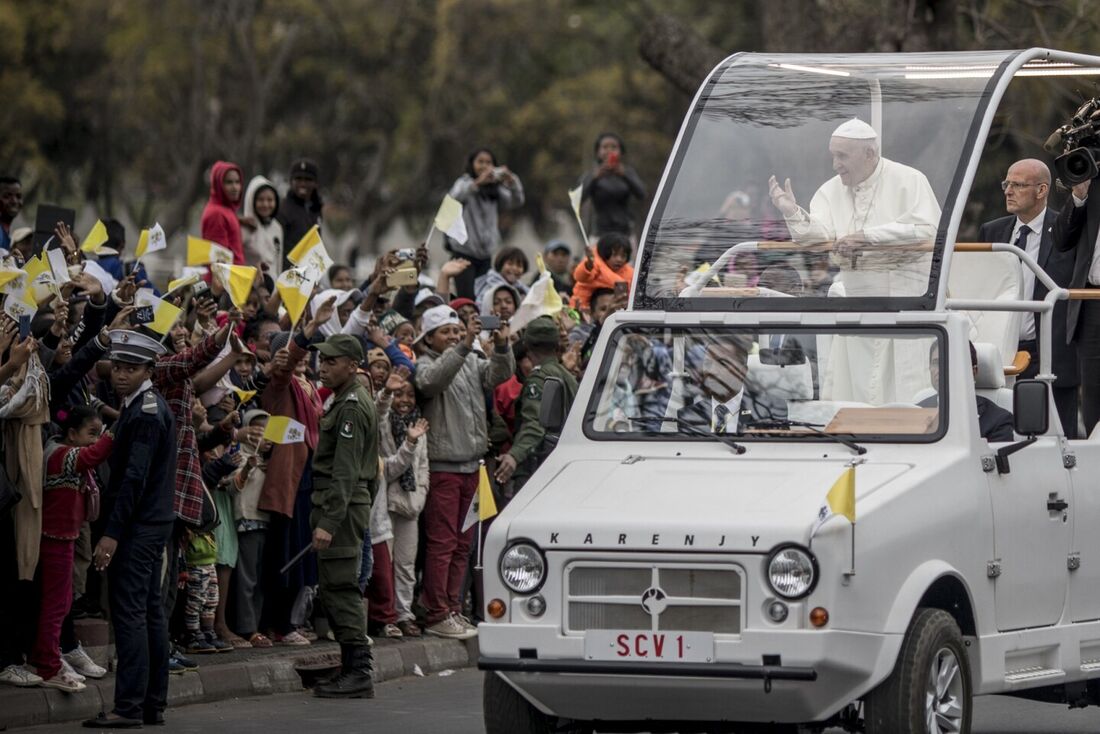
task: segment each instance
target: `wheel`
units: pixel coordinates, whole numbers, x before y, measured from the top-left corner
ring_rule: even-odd
[[[534,707],[497,674],[488,671],[485,676],[483,688],[483,713],[486,734],[560,734],[564,732],[571,734],[585,734],[591,730],[543,713]]]
[[[922,608],[916,613],[907,631],[894,669],[890,676],[865,698],[864,720],[867,734],[969,734],[971,727],[972,705],[972,686],[966,650],[961,633],[954,619],[943,610]]]

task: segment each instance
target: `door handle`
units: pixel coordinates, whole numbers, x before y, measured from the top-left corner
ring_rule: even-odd
[[[1048,500],[1047,505],[1048,512],[1062,512],[1068,509],[1069,503],[1063,499],[1059,498],[1055,498]]]

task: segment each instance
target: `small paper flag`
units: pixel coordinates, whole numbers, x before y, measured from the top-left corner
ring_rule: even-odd
[[[277,444],[290,444],[305,442],[305,425],[287,416],[271,416],[268,421],[263,434],[263,438]]]
[[[462,245],[468,240],[468,234],[463,217],[463,207],[461,203],[449,195],[445,195],[437,212],[434,219],[434,226]]]
[[[245,390],[234,386],[232,390],[239,400],[240,404],[246,403],[257,395],[257,390]]]
[[[187,240],[187,265],[192,266],[216,263],[233,263],[233,256],[232,251],[216,243],[188,235]]]
[[[154,320],[145,326],[160,334],[167,334],[172,327],[180,317],[182,313],[181,309],[156,296],[152,289],[142,288],[135,293],[135,305],[140,307],[149,306],[153,308],[154,314]]]
[[[288,260],[299,267],[310,279],[315,281],[320,279],[335,262],[329,255],[320,236],[318,225],[314,225],[299,241],[287,256]]]
[[[142,230],[135,252],[135,256],[139,259],[149,253],[160,251],[166,249],[167,245],[167,241],[165,233],[159,223],[157,223],[147,230]]]
[[[109,237],[105,225],[101,220],[97,220],[95,224],[83,241],[80,246],[81,251],[87,253],[93,253],[100,247],[108,241]]]
[[[229,294],[231,301],[236,308],[242,309],[247,302],[255,280],[257,269],[252,266],[242,266],[223,263],[211,263],[212,272]]]

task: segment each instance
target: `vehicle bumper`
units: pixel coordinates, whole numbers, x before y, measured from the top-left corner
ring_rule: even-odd
[[[797,723],[823,721],[866,692],[883,670],[890,671],[902,636],[838,631],[799,631],[746,635],[740,640],[716,642],[716,663],[648,663],[584,660],[582,639],[562,637],[552,628],[523,625],[486,625],[481,627],[479,668],[499,674],[542,712],[576,720],[593,721],[720,721]],[[580,645],[575,655],[550,657],[550,650]]]

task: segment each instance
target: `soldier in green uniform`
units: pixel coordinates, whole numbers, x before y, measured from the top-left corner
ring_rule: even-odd
[[[559,378],[565,387],[565,403],[567,407],[571,406],[578,389],[577,381],[571,372],[564,367],[559,359],[560,341],[559,328],[552,318],[544,316],[531,321],[525,329],[524,342],[535,368],[525,380],[517,413],[519,417],[519,427],[510,450],[499,458],[495,477],[502,485],[515,476],[517,491],[544,460],[550,449],[544,445],[545,432],[539,420],[540,409],[544,383],[547,378]]]
[[[320,355],[320,377],[323,384],[333,391],[321,419],[318,443],[313,459],[313,509],[310,519],[313,529],[313,548],[318,552],[319,594],[335,636],[341,647],[341,672],[336,678],[315,687],[315,695],[322,697],[373,697],[372,658],[367,639],[366,622],[358,581],[364,537],[369,525],[371,501],[376,489],[378,466],[378,422],[373,399],[357,379],[357,370],[364,357],[361,342],[352,335],[336,334],[315,347]]]

